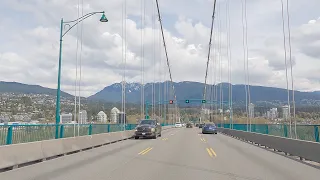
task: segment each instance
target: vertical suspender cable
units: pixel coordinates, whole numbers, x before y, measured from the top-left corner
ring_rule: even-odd
[[[230,2],[231,1],[227,0],[226,5],[226,11],[227,35],[227,48],[228,66],[228,82],[229,88],[228,86],[229,100],[229,111],[230,117],[229,115],[230,125],[231,130],[233,126],[233,118],[232,97],[232,73],[231,69],[232,71],[231,65],[232,67],[232,56],[231,52],[230,33],[230,14],[229,10]]]
[[[293,111],[294,127],[295,138],[297,139],[297,126],[295,104],[295,100],[294,85],[293,70],[292,55],[291,38],[290,18],[289,5],[289,0],[287,0],[287,7],[286,5],[287,13],[287,23],[288,35],[289,53],[290,66],[291,76],[292,94]],[[290,109],[290,106],[289,107]]]
[[[159,65],[159,88],[158,86],[159,95],[158,99],[159,103],[159,116],[162,120],[163,117],[162,112],[161,106],[162,108],[161,104],[164,102],[161,99],[161,90],[162,76],[161,72],[162,66],[162,60],[161,45],[161,33],[160,28],[159,26],[158,33],[158,49]]]
[[[79,116],[78,118],[78,122],[77,119],[77,92],[78,76],[78,56],[79,42],[79,38],[78,40],[79,34],[78,36],[79,32],[79,26],[77,26],[77,37],[76,44],[77,42],[76,47],[76,71],[75,88],[75,95],[74,99],[75,97],[74,113],[74,119],[76,123],[77,121],[78,133],[78,137],[79,135],[80,128],[79,125]],[[80,11],[80,0],[78,0],[77,10],[77,14],[78,18],[77,19],[77,23],[79,23]]]
[[[152,92],[152,108],[153,118],[155,119],[155,107],[156,101],[155,103],[156,91],[156,82],[155,78],[156,70],[156,44],[155,27],[155,10],[154,3],[152,0],[152,24],[153,40],[153,75]]]
[[[221,15],[221,4],[219,4],[218,7],[218,20],[219,38],[219,68],[218,66],[219,70],[219,96],[220,112],[221,124],[223,124],[223,93],[222,84],[223,86],[222,77],[222,53],[221,48],[222,50],[221,44],[222,40],[221,39],[222,26]]]
[[[247,5],[246,1],[248,0],[244,0],[244,14],[245,30],[245,40],[246,56],[246,67],[247,83],[247,89],[248,101],[248,105],[247,105],[248,107],[251,103],[250,86],[250,81],[249,66],[248,64],[249,60],[248,43],[248,31],[247,14]],[[250,128],[250,132],[252,128],[251,127],[252,122],[251,121],[251,115],[249,115],[249,109],[247,113],[247,115],[249,119]]]
[[[80,50],[79,67],[79,78],[78,87],[79,85],[78,89],[79,93],[78,104],[78,114],[79,112],[78,116],[80,120],[81,125],[82,124],[86,122],[83,122],[83,117],[81,113],[81,87],[82,71],[82,57],[83,41],[83,21],[81,21],[81,26],[80,30],[81,28],[80,35]],[[84,0],[82,0],[81,11],[81,16],[85,15],[84,14],[83,7]]]
[[[215,68],[214,70],[215,66],[215,56],[214,58],[215,52],[215,46],[214,46],[212,47],[211,47],[213,52],[210,56],[211,62],[211,85],[212,83],[210,90],[210,102],[211,100],[210,109],[210,122],[213,122],[214,118],[213,116],[212,118],[213,112],[213,111],[215,103],[212,102],[216,102],[214,100],[214,90],[215,86],[214,82],[215,84],[214,78]],[[216,35],[215,37],[216,33],[214,31],[213,34],[213,40],[214,42]]]
[[[283,0],[281,0],[282,19],[282,24],[283,40],[284,55],[285,61],[285,65],[286,81],[287,95],[287,99],[289,115],[289,124],[290,138],[292,138],[292,123],[290,114],[290,96],[289,87],[288,76],[287,59],[287,53],[286,40],[285,27],[284,10],[284,4]]]
[[[215,62],[214,67],[214,91],[215,107],[215,117],[218,123],[219,119],[218,112],[218,98],[217,93],[218,91],[217,86],[218,88],[217,84],[218,86],[217,80],[218,66],[218,62],[219,58],[218,60],[219,54],[218,56],[219,51],[218,47],[218,43],[216,43],[217,45],[213,48],[215,49],[214,54],[215,59],[214,64]],[[219,33],[217,27],[215,31],[215,33],[218,41]],[[218,24],[217,22],[217,26],[218,28]]]
[[[144,109],[145,102],[144,99],[144,32],[145,14],[145,0],[141,0],[141,119],[143,119],[145,114]]]
[[[245,104],[246,108],[245,106],[246,111],[247,119],[246,123],[247,131],[249,131],[249,122],[248,105],[248,95],[247,78],[246,62],[247,56],[246,51],[245,34],[246,36],[245,30],[246,32],[245,27],[245,21],[244,23],[245,14],[244,16],[245,12],[244,4],[243,0],[241,0],[242,8],[242,24],[243,32],[242,30],[243,38],[243,53],[244,57],[242,58],[244,58],[243,62],[244,60],[244,65],[245,81]]]
[[[122,86],[122,113],[124,113],[120,115],[122,120],[123,120],[123,127],[125,131],[126,119],[126,105],[125,107],[126,101],[126,66],[127,50],[126,39],[127,41],[126,32],[126,21],[127,17],[126,6],[126,0],[124,0],[123,6],[122,9],[122,40],[123,38],[122,45],[122,57],[123,69]]]

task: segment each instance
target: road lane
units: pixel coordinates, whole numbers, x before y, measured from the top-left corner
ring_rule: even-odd
[[[223,164],[227,166],[230,173],[241,175],[249,175],[252,177],[259,179],[278,180],[282,179],[295,180],[299,180],[304,179],[313,180],[319,179],[320,175],[320,170],[302,163],[296,161],[275,153],[271,152],[267,150],[227,136],[219,134],[215,135],[207,134],[209,135],[201,135],[206,138],[209,145],[213,147],[218,155],[216,159],[218,163]]]
[[[0,173],[0,179],[11,180],[69,180],[73,179],[82,180],[163,180],[206,180],[210,179],[227,180],[259,180],[257,179],[280,180],[284,179],[293,180],[309,179],[307,180],[319,179],[320,175],[320,170],[314,168],[260,148],[220,134],[214,135],[202,135],[199,128],[178,128],[162,132],[162,137],[155,140],[151,139],[128,140],[56,159],[26,167],[21,168],[3,173]]]
[[[162,138],[154,139],[127,140],[111,144],[97,148],[69,155],[46,161],[29,166],[24,167],[1,173],[0,174],[0,179],[9,180],[60,180],[67,179],[65,180],[76,179],[80,180],[83,179],[98,179],[99,174],[106,174],[121,166],[137,156],[140,151],[149,147],[153,147]],[[162,137],[169,137],[177,131],[177,129],[171,129],[162,132]]]

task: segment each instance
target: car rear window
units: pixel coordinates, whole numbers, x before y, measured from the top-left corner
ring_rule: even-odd
[[[156,123],[156,121],[152,120],[144,120],[140,121],[140,124],[142,124],[155,125]]]

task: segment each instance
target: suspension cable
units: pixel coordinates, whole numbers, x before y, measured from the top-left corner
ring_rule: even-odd
[[[127,51],[127,47],[126,43],[127,37],[126,26],[127,20],[127,3],[126,1],[128,0],[124,0],[123,6],[122,9],[122,61],[123,67],[122,86],[122,111],[121,118],[123,121],[123,127],[125,131],[126,117],[126,67]]]
[[[248,31],[247,14],[247,0],[244,0],[244,13],[245,29],[245,36],[246,52],[246,63],[247,79],[247,83],[248,99],[248,107],[251,103],[251,99],[250,86],[250,82],[249,65],[249,60],[248,43]],[[250,126],[250,132],[252,128],[251,129],[252,121],[251,123],[252,118],[251,115],[252,111],[251,109],[249,113],[249,108],[248,111],[248,115]]]
[[[158,92],[159,90],[159,95],[158,99],[159,103],[159,116],[162,120],[163,117],[162,112],[163,111],[161,103],[162,102],[161,99],[161,90],[162,76],[161,72],[162,68],[162,61],[161,44],[161,35],[160,26],[158,26],[159,30],[158,28],[158,49],[159,63],[159,67],[158,71],[159,77],[159,87],[157,88],[159,88]]]
[[[144,32],[145,20],[145,11],[146,13],[145,4],[145,0],[141,0],[141,119],[144,119],[144,114],[145,114],[144,110],[145,106],[144,97],[144,36],[145,30]]]
[[[152,117],[155,118],[155,82],[156,84],[155,79],[155,63],[156,65],[155,60],[155,8],[153,6],[153,1],[151,2],[152,6],[152,16],[151,14],[152,20],[152,28],[153,44],[152,49],[153,57],[152,55],[153,65],[153,75],[152,92]]]
[[[206,92],[207,80],[208,72],[210,57],[211,50],[212,40],[213,29],[215,17],[216,4],[216,0],[214,0],[214,2],[212,14],[212,19],[211,26],[210,35],[208,49],[208,53],[206,67],[205,77],[205,81],[203,93],[203,99],[206,99]]]
[[[292,138],[292,123],[290,115],[290,96],[289,87],[288,76],[287,59],[287,53],[286,40],[285,27],[284,10],[284,4],[283,0],[281,0],[281,4],[282,18],[282,25],[283,41],[284,55],[285,61],[285,65],[286,81],[287,95],[287,99],[289,115],[289,124],[290,138]]]
[[[74,92],[75,90],[74,103],[75,103],[74,106],[74,121],[78,123],[77,124],[77,127],[78,131],[77,132],[79,137],[80,126],[79,128],[79,117],[77,122],[77,119],[77,92],[78,76],[78,57],[79,41],[79,26],[77,26],[77,31],[76,35],[77,33],[76,46],[76,74],[75,85]],[[77,23],[79,23],[80,11],[80,0],[78,0],[77,10],[77,14],[78,18],[77,19]],[[75,125],[74,127],[74,137],[75,135]]]
[[[176,95],[173,82],[172,77],[171,69],[170,67],[170,63],[168,57],[167,49],[164,35],[162,22],[161,15],[160,13],[158,0],[156,0],[157,9],[158,15],[161,31],[163,44],[165,52],[167,65],[170,79],[173,93],[175,103],[177,103]]]
[[[246,11],[245,13],[246,9],[245,7],[246,5],[244,1],[246,0],[242,0],[241,2],[242,6],[242,26],[243,32],[242,30],[243,36],[243,40],[242,38],[243,44],[244,65],[245,81],[245,101],[247,121],[246,120],[247,127],[247,131],[249,131],[249,120],[248,103],[248,90],[247,67],[247,63],[246,63],[248,58],[247,54],[246,37],[246,26],[245,28],[246,21],[245,23]]]
[[[291,76],[292,94],[293,111],[294,125],[294,129],[295,137],[297,140],[297,125],[296,116],[295,101],[294,84],[293,71],[292,54],[291,37],[290,19],[289,4],[289,0],[285,1],[287,2],[286,11],[287,9],[287,22],[288,36],[289,54],[290,66]],[[289,107],[290,109],[290,106]]]
[[[82,58],[83,42],[83,21],[81,21],[81,26],[80,30],[81,28],[80,35],[80,50],[79,67],[79,78],[78,87],[79,85],[78,90],[79,91],[78,94],[79,94],[78,101],[78,114],[79,112],[78,116],[80,120],[80,121],[82,124],[86,122],[82,122],[83,120],[83,118],[81,112],[81,88],[82,72]],[[84,14],[84,10],[83,6],[84,0],[82,0],[81,11],[81,16],[85,15]]]
[[[222,41],[222,36],[221,34],[222,30],[221,9],[221,5],[219,2],[218,7],[218,26],[219,34],[218,38],[219,46],[218,44],[219,52],[218,60],[219,62],[219,95],[219,102],[220,116],[221,124],[223,124],[223,94],[222,83],[223,85],[222,76],[222,71],[223,73],[222,64],[222,50],[221,52],[222,46],[221,47]]]
[[[227,48],[228,66],[228,77],[229,89],[228,87],[229,93],[228,91],[229,99],[229,113],[230,127],[232,130],[233,122],[233,117],[232,110],[233,112],[232,105],[232,73],[231,69],[232,71],[231,65],[232,67],[232,56],[231,51],[230,34],[230,12],[229,10],[230,2],[231,1],[227,0],[226,5],[226,13],[227,31]]]

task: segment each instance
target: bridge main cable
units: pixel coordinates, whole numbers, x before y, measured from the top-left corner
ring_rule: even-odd
[[[214,7],[213,5],[212,19],[211,28],[210,37],[208,51],[207,61],[206,65],[205,80],[203,95],[203,99],[206,99],[206,94],[207,80],[208,72],[210,57],[211,51],[212,39],[213,29],[215,17],[216,5],[216,0],[214,0]]]
[[[173,83],[172,75],[170,66],[170,62],[169,62],[167,50],[166,45],[163,29],[163,27],[160,13],[158,0],[156,0],[156,3],[158,15],[160,26],[162,37],[164,49],[165,50],[166,60],[168,68],[170,80],[172,86],[174,98],[174,99],[176,103],[176,95]]]

